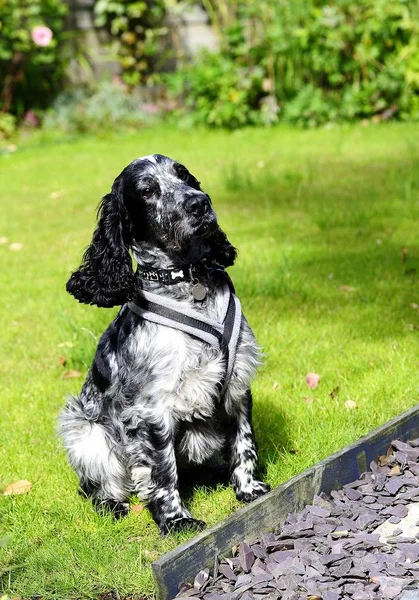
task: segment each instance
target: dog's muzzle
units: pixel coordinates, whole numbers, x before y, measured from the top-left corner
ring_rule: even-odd
[[[187,198],[184,205],[186,212],[196,217],[202,217],[210,211],[210,203],[208,197],[204,194],[195,194]]]

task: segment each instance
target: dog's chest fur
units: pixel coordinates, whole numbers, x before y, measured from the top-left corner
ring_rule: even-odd
[[[122,373],[124,380],[134,377],[139,379],[138,392],[141,396],[142,411],[147,406],[155,410],[157,402],[160,409],[170,414],[175,424],[179,422],[211,419],[220,401],[220,392],[219,383],[224,377],[226,366],[225,357],[220,349],[173,328],[140,319],[134,332],[127,341],[126,354],[119,367],[125,369],[131,364],[131,373]],[[240,409],[238,405],[246,392],[255,373],[259,360],[259,355],[253,334],[245,319],[242,317],[239,340],[231,379],[227,390],[222,400],[228,415]],[[211,291],[203,303],[194,302],[189,293],[179,300],[179,309],[187,306],[219,322],[221,321],[223,293],[219,286]]]

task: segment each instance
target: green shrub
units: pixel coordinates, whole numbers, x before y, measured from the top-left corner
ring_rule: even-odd
[[[62,31],[66,9],[65,4],[60,0],[0,0],[0,110],[5,113],[9,112],[20,118],[29,108],[45,108],[58,89],[63,78],[65,69],[65,59],[61,52]],[[46,36],[53,34],[50,40]]]
[[[181,116],[190,112],[192,121],[198,123],[204,123],[211,126],[222,127],[234,129],[249,124],[260,124],[262,120],[262,115],[259,109],[259,103],[263,93],[262,89],[263,81],[263,69],[256,66],[245,66],[237,65],[232,59],[221,54],[204,53],[201,57],[202,62],[187,66],[166,77],[169,89],[181,100],[176,116]]]
[[[297,0],[293,3],[277,0],[248,0],[237,5],[238,22],[224,29],[219,54],[203,53],[192,65],[182,67],[179,72],[168,77],[169,87],[178,99],[183,97],[186,109],[193,110],[195,122],[233,128],[255,123],[274,123],[278,118],[304,126],[316,126],[327,122],[365,119],[384,120],[395,116],[402,119],[419,119],[419,0],[341,0],[328,4],[321,0]],[[208,10],[216,21],[215,26],[220,32],[216,7],[223,0],[205,0],[215,10]]]
[[[7,113],[0,112],[0,140],[6,138],[6,139],[12,137],[16,130],[16,119],[14,115]]]

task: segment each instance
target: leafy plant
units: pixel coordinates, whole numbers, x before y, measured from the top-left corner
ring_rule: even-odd
[[[292,3],[275,0],[238,0],[228,5],[230,12],[225,13],[226,3],[222,0],[204,0],[216,28],[223,36],[218,54],[203,53],[192,66],[186,65],[168,79],[172,93],[185,100],[186,108],[194,112],[194,122],[233,128],[255,123],[271,124],[281,119],[304,126],[316,126],[327,122],[363,119],[386,120],[396,116],[402,119],[419,118],[419,6],[418,0],[338,0],[331,4],[323,0],[298,0]],[[233,12],[238,15],[237,21],[221,29],[222,17],[229,18]]]
[[[15,116],[9,113],[4,113],[0,112],[0,139],[4,138],[8,138],[12,136],[15,132],[16,128],[16,120]]]
[[[106,27],[113,36],[112,47],[118,58],[123,71],[123,78],[126,84],[132,87],[140,83],[145,83],[150,77],[156,63],[165,59],[165,51],[164,46],[161,42],[168,30],[163,24],[165,13],[165,0],[126,0],[122,1],[114,0],[97,0],[95,5],[96,25],[102,27]]]
[[[28,108],[45,108],[50,100],[57,91],[64,75],[66,61],[61,52],[62,30],[67,7],[61,0],[0,0],[0,110],[4,113],[10,112],[20,118]]]
[[[262,124],[262,116],[259,110],[260,99],[266,94],[263,90],[263,69],[256,66],[239,65],[233,59],[225,57],[221,54],[207,53],[202,55],[196,63],[187,65],[176,73],[168,75],[166,79],[170,90],[178,97],[182,98],[175,116],[181,116],[192,110],[193,121],[213,126],[234,129],[249,124]]]

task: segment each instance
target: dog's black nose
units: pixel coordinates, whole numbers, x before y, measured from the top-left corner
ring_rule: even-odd
[[[208,212],[209,208],[209,200],[205,194],[196,194],[186,199],[185,204],[185,209],[187,212],[199,217],[203,215]]]

